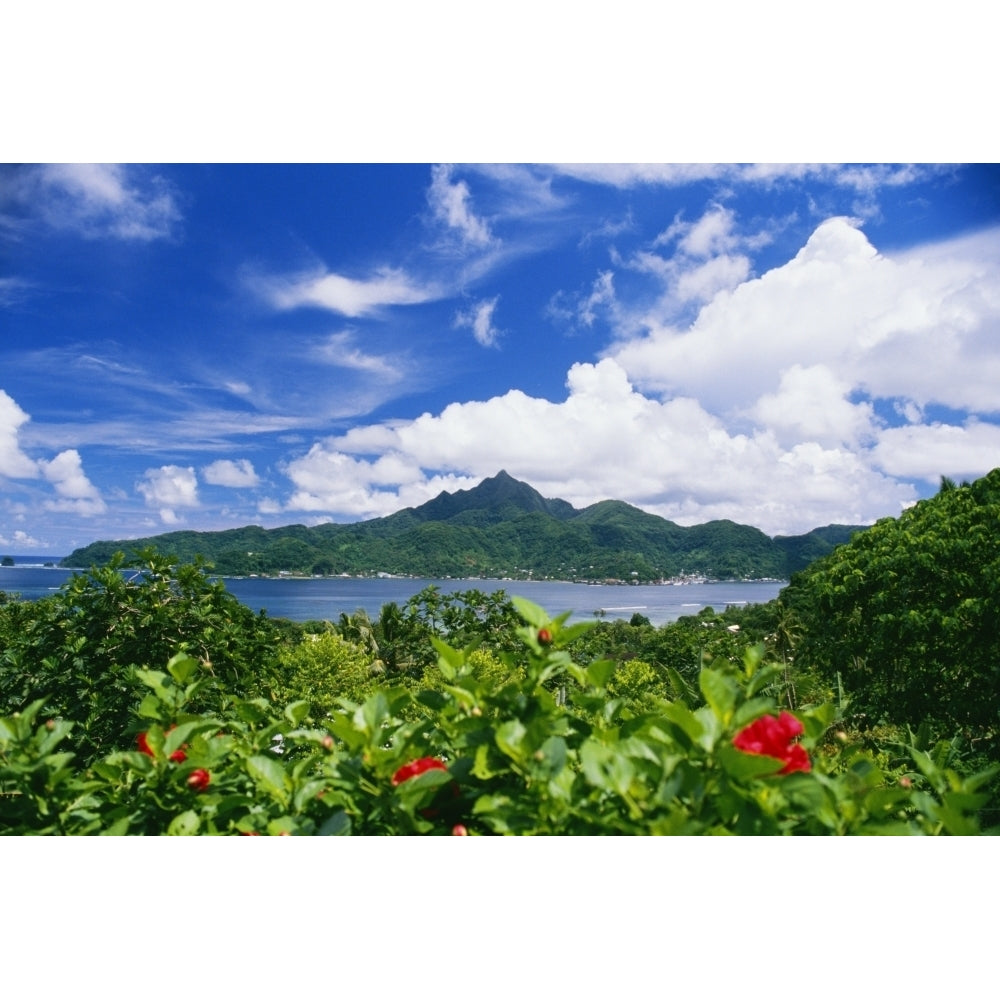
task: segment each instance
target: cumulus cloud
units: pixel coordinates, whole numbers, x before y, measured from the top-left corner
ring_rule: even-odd
[[[202,476],[206,484],[235,488],[248,488],[258,486],[259,478],[250,461],[246,459],[235,460],[218,460],[206,466],[201,469]]]
[[[105,513],[106,505],[97,488],[90,481],[84,472],[80,455],[74,448],[62,452],[50,461],[40,461],[39,466],[45,479],[55,487],[58,499],[45,501],[44,506],[46,510],[72,512],[86,516],[92,516]]]
[[[10,537],[0,534],[0,545],[11,548],[15,550],[27,548],[38,548],[45,544],[22,530],[15,530]]]
[[[935,402],[951,406],[996,409],[996,385],[1000,383],[1000,354],[987,348],[1000,317],[1000,302],[993,279],[1000,261],[1000,233],[994,230],[951,243],[947,257],[936,250],[891,258],[879,254],[852,220],[837,217],[821,224],[793,260],[731,290],[719,291],[686,329],[654,324],[641,336],[623,341],[609,351],[639,387],[648,391],[695,396],[715,413],[749,409],[763,396],[779,392],[782,379],[794,364],[806,370],[822,365],[841,383],[874,397],[905,398],[920,406]]]
[[[325,309],[353,318],[367,316],[389,306],[420,304],[441,297],[442,291],[436,285],[420,283],[400,269],[381,267],[367,278],[357,279],[325,271],[285,278],[259,277],[250,279],[250,284],[277,309],[289,310],[305,306],[312,306]]]
[[[870,468],[859,455],[841,447],[812,443],[783,447],[771,432],[734,433],[692,398],[657,401],[637,392],[618,363],[608,359],[596,364],[574,364],[567,377],[568,398],[557,403],[513,391],[486,401],[450,404],[439,415],[425,414],[415,420],[357,428],[318,444],[284,470],[297,488],[287,507],[344,516],[378,516],[434,496],[441,489],[465,488],[502,468],[534,485],[547,496],[559,496],[580,507],[607,498],[623,499],[675,521],[689,524],[723,516],[748,521],[774,533],[802,531],[848,515],[855,523],[867,522],[916,498],[912,488]]]
[[[31,418],[4,390],[0,389],[0,476],[25,479],[36,478],[39,474],[39,470],[35,462],[21,450],[18,438],[20,427]]]
[[[782,443],[790,445],[800,441],[812,441],[831,446],[855,446],[868,442],[874,437],[876,425],[873,406],[868,402],[851,403],[848,399],[851,387],[835,376],[823,365],[806,367],[796,364],[782,373],[779,388],[775,393],[762,395],[750,412],[758,425],[769,428]]]
[[[499,295],[491,299],[482,301],[468,310],[461,311],[455,316],[454,324],[456,328],[468,328],[472,330],[475,340],[483,347],[495,347],[502,332],[493,325],[493,315],[499,300]]]
[[[150,174],[144,168],[107,164],[49,164],[40,166],[20,168],[8,189],[8,195],[42,217],[51,226],[75,231],[87,239],[114,238],[132,241],[149,241],[169,237],[182,217],[170,186],[162,177]]]
[[[935,483],[942,475],[956,479],[976,479],[986,471],[1000,466],[1000,426],[971,418],[961,425],[950,425],[937,422],[927,425],[912,425],[886,429],[880,434],[878,442],[873,451],[873,463],[890,475],[920,479]]]
[[[160,519],[167,524],[177,524],[180,520],[174,508],[195,508],[199,506],[199,500],[197,494],[197,478],[193,467],[182,467],[174,465],[166,465],[158,468],[147,469],[142,480],[136,483],[136,489],[145,499],[147,506],[158,508]]]
[[[449,165],[437,165],[432,168],[432,182],[427,194],[428,202],[436,219],[457,235],[463,245],[474,248],[485,248],[495,241],[487,223],[472,211],[470,190],[466,181],[452,181],[453,168]]]

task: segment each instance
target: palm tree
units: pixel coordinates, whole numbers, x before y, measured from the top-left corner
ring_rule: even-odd
[[[379,649],[374,626],[367,612],[363,608],[359,608],[351,616],[345,613],[341,614],[337,625],[337,629],[343,638],[348,640],[361,648],[374,659],[378,657]]]

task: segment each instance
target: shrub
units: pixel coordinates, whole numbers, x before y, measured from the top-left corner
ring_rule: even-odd
[[[262,699],[230,699],[211,712],[193,712],[207,680],[203,662],[184,652],[171,657],[166,671],[134,670],[144,749],[115,750],[82,769],[60,745],[71,737],[73,722],[46,718],[41,700],[0,722],[0,819],[7,833],[344,834],[969,834],[980,832],[977,813],[988,801],[982,789],[997,769],[965,777],[953,771],[946,742],[929,751],[913,745],[901,748],[895,766],[827,739],[838,712],[829,704],[787,713],[768,695],[784,667],[764,661],[762,647],[749,650],[738,664],[722,658],[700,670],[695,688],[672,700],[656,700],[638,710],[608,692],[614,662],[575,663],[568,652],[589,624],[567,625],[567,614],[552,619],[530,602],[514,599],[520,614],[518,668],[500,678],[472,653],[433,639],[442,684],[431,688],[380,688],[364,700],[332,712],[321,727],[308,727],[309,704],[299,700],[278,711]]]

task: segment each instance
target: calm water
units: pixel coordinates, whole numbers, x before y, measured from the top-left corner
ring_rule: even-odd
[[[629,619],[635,612],[644,615],[655,625],[661,625],[709,606],[720,612],[728,605],[764,603],[775,598],[785,583],[775,582],[617,586],[550,582],[408,579],[361,579],[339,578],[317,579],[270,578],[224,579],[225,586],[235,597],[255,611],[266,610],[269,616],[298,620],[336,620],[341,614],[363,609],[374,619],[384,604],[392,601],[402,605],[413,595],[433,583],[444,593],[475,589],[489,593],[500,590],[529,599],[553,615],[569,610],[577,620],[592,618],[602,609],[607,619]],[[15,557],[18,565],[0,568],[0,590],[33,600],[54,593],[72,574],[71,570],[25,565],[29,560]]]

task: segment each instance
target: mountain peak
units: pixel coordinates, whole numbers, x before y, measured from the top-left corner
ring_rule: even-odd
[[[444,491],[432,500],[412,510],[411,514],[421,521],[449,520],[458,517],[468,520],[477,514],[475,519],[492,522],[523,513],[541,512],[563,521],[578,512],[568,502],[558,499],[546,499],[531,486],[514,478],[504,470],[500,470],[496,475],[486,478],[473,488],[452,493]]]

